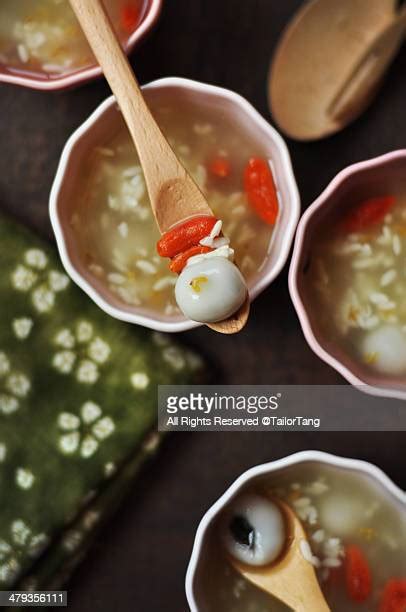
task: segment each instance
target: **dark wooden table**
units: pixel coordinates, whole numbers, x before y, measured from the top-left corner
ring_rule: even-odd
[[[117,609],[121,612],[174,611],[187,610],[183,582],[196,527],[203,513],[234,479],[246,468],[303,449],[318,449],[369,460],[378,464],[401,486],[406,487],[403,433],[267,434],[203,434],[173,434],[167,439],[159,457],[134,486],[134,490],[69,584],[70,610],[100,612]],[[250,100],[267,119],[271,120],[266,101],[265,81],[271,53],[283,26],[300,4],[300,0],[167,0],[161,21],[155,32],[132,57],[141,82],[174,75],[202,80],[234,89]],[[48,195],[60,152],[67,137],[109,93],[106,83],[99,81],[74,91],[58,94],[36,92],[3,85],[0,89],[0,206],[52,240],[47,205]],[[187,340],[202,348],[218,365],[218,381],[227,383],[334,384],[343,382],[338,374],[318,360],[306,345],[288,294],[286,268],[276,282],[255,302],[249,324],[243,333],[228,340],[202,329],[187,334]],[[338,171],[348,164],[405,146],[406,52],[404,48],[389,72],[384,89],[368,112],[350,128],[328,140],[312,144],[288,142],[304,208],[315,198]]]

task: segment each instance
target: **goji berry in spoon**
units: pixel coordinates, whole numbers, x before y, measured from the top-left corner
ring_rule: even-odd
[[[251,158],[246,166],[244,174],[244,187],[249,203],[260,218],[270,225],[274,225],[278,216],[279,206],[277,192],[273,176],[269,164],[266,160],[258,158]]]
[[[346,547],[345,576],[347,593],[351,600],[361,603],[366,601],[370,595],[372,590],[372,580],[370,568],[367,560],[362,550],[357,546],[351,545]]]
[[[395,196],[385,196],[383,197],[373,198],[363,202],[350,212],[344,219],[344,228],[349,232],[355,232],[362,231],[374,225],[382,222],[394,205],[396,200]]]
[[[209,235],[217,221],[214,216],[196,216],[173,228],[164,234],[158,242],[157,247],[158,254],[162,257],[167,257],[172,258],[190,248],[199,245],[200,240]]]
[[[179,274],[184,268],[189,258],[196,255],[203,254],[207,253],[213,250],[210,247],[198,245],[200,246],[194,246],[181,253],[180,253],[173,258],[169,266],[170,270],[175,273]]]
[[[386,583],[380,604],[379,612],[406,612],[406,579],[399,579],[393,578]]]

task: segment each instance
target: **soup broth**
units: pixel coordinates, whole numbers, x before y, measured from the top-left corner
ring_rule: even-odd
[[[0,4],[0,62],[12,72],[30,72],[42,76],[54,77],[88,67],[96,63],[94,57],[67,0],[2,0]],[[122,43],[124,44],[142,20],[145,10],[145,0],[103,0]]]
[[[311,300],[320,323],[330,341],[338,346],[367,372],[374,373],[384,376],[406,380],[406,269],[405,264],[406,242],[406,198],[403,193],[393,197],[370,200],[360,206],[351,223],[351,216],[335,223],[336,231],[320,231],[312,249],[308,279]],[[378,214],[380,205],[390,207],[382,219],[372,216]]]
[[[145,182],[136,152],[125,127],[121,124],[111,139],[93,150],[84,163],[77,181],[77,190],[71,222],[80,256],[92,277],[105,284],[122,307],[147,307],[169,317],[180,314],[173,294],[177,276],[168,270],[169,259],[160,258],[155,247],[160,236],[150,207]],[[215,215],[223,221],[223,231],[235,251],[235,261],[249,284],[264,264],[270,247],[273,228],[258,217],[248,204],[243,188],[243,173],[248,160],[254,155],[266,155],[252,140],[238,132],[228,119],[220,115],[213,116],[190,102],[179,101],[176,107],[151,105],[157,120],[178,156],[204,192]],[[210,169],[213,159],[228,167],[227,176],[218,175]]]
[[[361,477],[350,470],[338,470],[332,467],[313,464],[304,464],[285,470],[270,481],[265,478],[259,482],[256,491],[280,498],[288,502],[302,521],[308,537],[318,578],[328,603],[334,612],[379,612],[385,586],[392,578],[406,577],[406,521],[405,508],[389,503],[380,487],[368,477]],[[222,526],[220,519],[212,528],[205,557],[199,569],[201,612],[285,612],[289,609],[239,576],[226,558],[219,535]],[[365,556],[372,576],[372,589],[363,603],[352,600],[347,591],[346,568],[347,564],[346,551],[354,546],[360,549]]]

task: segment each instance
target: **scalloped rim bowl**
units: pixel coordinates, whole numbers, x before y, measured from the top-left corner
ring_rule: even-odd
[[[199,603],[199,595],[198,572],[204,546],[211,526],[219,514],[231,500],[235,496],[253,480],[299,464],[308,463],[314,463],[325,464],[339,469],[358,472],[364,477],[372,479],[386,491],[388,498],[392,499],[394,504],[406,505],[406,494],[379,468],[373,464],[360,460],[340,457],[332,454],[310,450],[296,453],[278,460],[256,466],[248,470],[238,477],[235,481],[215,503],[210,507],[201,520],[196,533],[192,552],[187,571],[185,583],[186,593],[191,612],[200,612]]]
[[[34,73],[19,74],[7,71],[7,67],[0,63],[0,82],[12,84],[33,89],[45,91],[56,91],[74,87],[94,79],[102,75],[102,71],[100,67],[96,65],[81,69],[71,73],[50,79],[42,78],[36,78]],[[148,0],[144,16],[140,24],[129,37],[125,45],[125,50],[128,56],[145,35],[150,31],[157,21],[161,12],[163,0]]]
[[[249,290],[251,300],[255,299],[277,276],[285,264],[289,254],[300,213],[300,200],[287,147],[279,134],[254,108],[251,104],[239,95],[229,90],[189,80],[177,78],[165,78],[146,85],[143,89],[146,93],[173,95],[182,94],[199,100],[216,109],[226,110],[248,126],[257,139],[262,141],[272,160],[275,178],[281,197],[281,214],[273,233],[270,251],[264,266],[251,283]],[[74,161],[79,148],[85,149],[84,144],[91,135],[93,131],[115,107],[115,97],[110,97],[102,103],[84,123],[74,132],[65,145],[50,195],[50,216],[63,265],[70,276],[103,310],[115,318],[165,332],[178,332],[194,328],[201,325],[179,315],[172,317],[165,316],[149,309],[125,308],[113,303],[109,295],[81,272],[79,263],[74,261],[74,249],[70,249],[70,243],[67,219],[64,215],[64,193],[74,174]]]
[[[389,386],[385,386],[381,377],[367,376],[353,360],[342,355],[338,358],[324,345],[322,332],[318,335],[314,325],[311,321],[303,294],[303,288],[305,284],[303,272],[305,262],[310,249],[311,237],[314,233],[318,223],[317,219],[319,215],[323,221],[323,214],[328,207],[332,208],[341,201],[337,194],[347,189],[352,185],[361,186],[363,174],[370,179],[372,174],[375,182],[380,172],[383,180],[387,176],[392,177],[391,172],[400,174],[398,166],[403,165],[406,174],[406,150],[399,150],[365,161],[354,164],[341,171],[306,211],[299,222],[289,273],[289,287],[291,297],[307,342],[316,355],[339,372],[346,380],[364,392],[377,396],[401,399],[406,399],[406,384],[402,385],[402,381],[388,379]]]

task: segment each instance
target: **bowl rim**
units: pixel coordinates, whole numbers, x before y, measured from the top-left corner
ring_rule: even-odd
[[[213,520],[246,483],[250,480],[266,474],[275,472],[288,467],[302,463],[311,462],[317,462],[339,468],[350,469],[371,477],[376,481],[393,497],[401,503],[406,504],[406,493],[395,484],[383,470],[373,463],[363,460],[345,457],[321,451],[311,450],[297,452],[282,458],[255,466],[243,472],[210,507],[203,516],[196,531],[192,551],[185,578],[185,589],[187,599],[191,612],[200,612],[195,595],[195,577],[208,529]]]
[[[305,338],[312,351],[323,361],[332,367],[350,383],[361,391],[371,395],[396,399],[406,399],[406,386],[404,391],[400,389],[386,387],[382,385],[375,385],[369,382],[366,377],[362,378],[356,375],[352,369],[333,355],[322,346],[313,331],[308,314],[300,293],[299,286],[300,266],[302,258],[304,245],[310,220],[319,212],[328,201],[332,194],[354,175],[372,168],[377,168],[400,159],[406,160],[406,149],[399,149],[370,159],[349,165],[337,174],[313,203],[309,207],[302,216],[298,224],[288,276],[289,292]]]
[[[289,218],[284,229],[284,236],[278,253],[272,268],[262,270],[250,291],[250,300],[254,300],[278,276],[288,259],[300,213],[300,198],[287,145],[281,136],[244,97],[228,89],[188,79],[176,77],[166,77],[146,84],[141,88],[148,90],[167,88],[180,88],[191,91],[198,95],[203,94],[225,99],[241,108],[249,118],[261,128],[263,132],[268,134],[278,150],[288,193]],[[95,302],[106,313],[120,320],[145,326],[158,331],[175,333],[192,329],[203,325],[185,318],[177,321],[162,320],[158,318],[135,312],[129,312],[113,305],[98,292],[78,271],[70,260],[62,224],[59,219],[58,202],[64,179],[75,145],[93,126],[106,111],[116,104],[115,96],[110,96],[101,103],[90,115],[70,136],[64,146],[50,193],[49,204],[50,218],[62,262],[69,275]]]
[[[58,91],[73,87],[100,77],[103,74],[102,70],[98,65],[94,65],[87,68],[80,69],[73,73],[51,79],[42,79],[11,73],[3,72],[1,68],[5,64],[0,64],[0,82],[6,83],[37,90],[44,91]],[[133,50],[137,43],[141,41],[155,24],[160,16],[163,4],[163,0],[148,0],[148,6],[144,18],[134,31],[128,38],[124,46],[126,54],[129,55]]]

